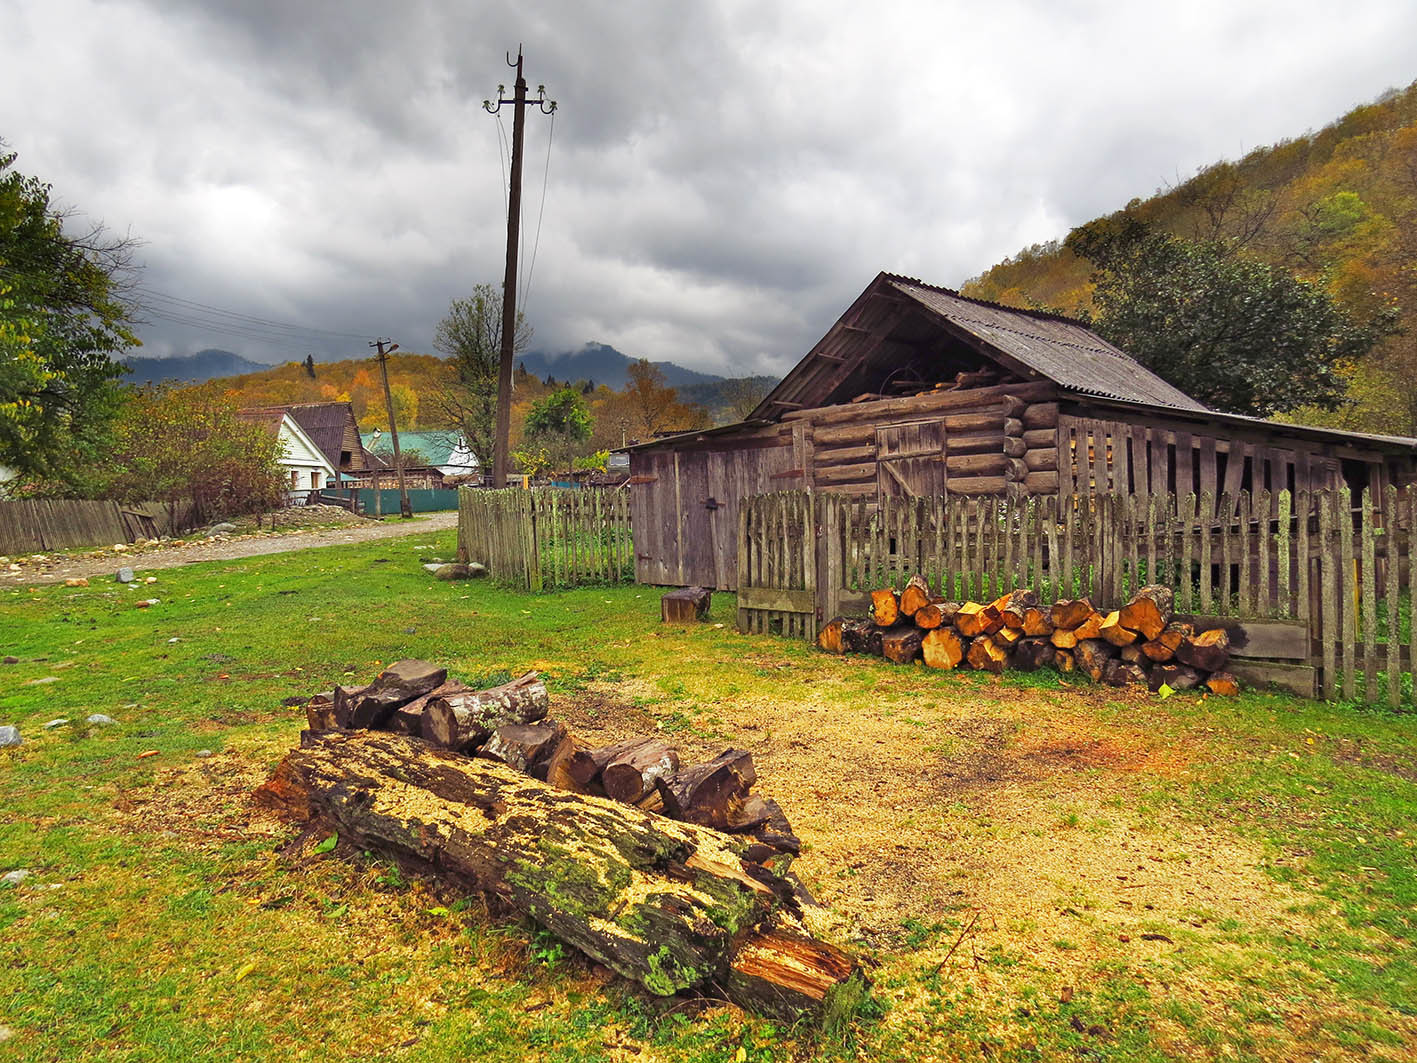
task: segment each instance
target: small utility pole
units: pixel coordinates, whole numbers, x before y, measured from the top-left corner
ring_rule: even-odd
[[[382,377],[398,484],[400,495],[401,518],[408,519],[412,517],[411,503],[407,492],[401,458],[397,431],[387,369],[387,354],[399,349],[399,345],[387,339],[379,339],[370,342],[368,346],[377,348]],[[376,474],[375,480],[377,493],[378,478]],[[387,353],[385,348],[388,344]]]
[[[492,488],[506,487],[510,430],[511,389],[516,321],[517,258],[520,226],[524,113],[529,102],[535,102],[543,114],[554,114],[557,102],[545,100],[545,86],[538,86],[537,101],[528,101],[527,84],[523,76],[523,58],[520,44],[515,62],[507,54],[506,63],[517,71],[513,99],[505,100],[503,84],[498,87],[498,99],[495,108],[490,100],[484,100],[484,108],[495,115],[506,102],[513,106],[512,152],[508,204],[508,228],[505,272],[504,276],[500,358],[493,461]]]

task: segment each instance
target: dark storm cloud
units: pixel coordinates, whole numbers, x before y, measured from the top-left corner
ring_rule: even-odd
[[[1417,9],[1399,0],[1356,0],[1339,15],[1316,3],[1202,1],[1186,6],[1082,0],[992,3],[543,3],[203,3],[130,0],[0,0],[6,30],[0,92],[11,105],[0,132],[20,153],[20,169],[52,181],[60,198],[144,239],[145,287],[212,306],[343,333],[395,335],[406,349],[425,350],[449,300],[501,275],[505,221],[499,136],[512,122],[485,115],[479,103],[514,78],[502,55],[524,42],[529,80],[562,104],[554,121],[536,113],[528,119],[524,264],[537,248],[527,307],[540,346],[558,350],[602,340],[631,353],[719,371],[785,370],[882,268],[954,286],[1003,256],[1192,173],[1196,167],[1322,123],[1412,75],[1407,45],[1417,34]],[[174,323],[168,314],[143,330],[151,354],[220,346],[265,359],[363,356],[363,339],[315,333],[235,336]],[[554,127],[544,214],[540,194]]]

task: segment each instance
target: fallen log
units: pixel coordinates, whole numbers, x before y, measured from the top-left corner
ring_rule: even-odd
[[[356,694],[351,692],[346,695],[347,717],[343,725],[350,729],[381,728],[399,707],[428,694],[446,682],[447,670],[421,660],[407,659],[396,662],[377,675],[375,680]]]
[[[758,775],[750,752],[729,748],[711,761],[684,768],[670,776],[657,779],[655,785],[663,800],[666,815],[683,821],[723,829],[739,811]]]
[[[469,758],[384,732],[309,732],[256,794],[257,801],[301,822],[329,821],[344,841],[390,853],[477,890],[499,904],[534,919],[562,940],[656,995],[720,988],[742,1006],[789,1018],[819,1010],[850,983],[864,984],[864,976],[850,956],[805,934],[797,915],[794,880],[772,867],[790,860],[783,855],[767,867],[746,859],[753,840],[659,817],[630,806],[555,789],[490,760]]]
[[[927,582],[918,574],[914,574],[908,581],[899,598],[899,612],[903,618],[914,618],[915,614],[931,601],[931,594]]]
[[[317,693],[307,700],[305,707],[308,729],[312,731],[317,731],[335,729],[337,725],[335,715],[335,691]]]
[[[940,627],[926,633],[922,640],[922,655],[926,666],[937,669],[950,670],[958,666],[965,656],[965,645],[957,631],[946,627]]]
[[[471,692],[471,688],[454,680],[449,680],[425,695],[397,708],[382,728],[398,733],[414,736],[420,736],[422,731],[422,717],[428,703],[432,698]]]
[[[520,772],[545,780],[547,775],[546,768],[560,750],[561,744],[569,739],[566,730],[559,722],[546,719],[532,724],[505,724],[496,728],[481,746],[479,754],[495,759]]]
[[[872,609],[872,619],[878,627],[887,628],[893,626],[898,622],[900,615],[900,603],[899,596],[893,588],[885,588],[871,591]]]
[[[1173,593],[1170,587],[1162,585],[1148,585],[1142,587],[1120,611],[1120,622],[1123,627],[1139,633],[1148,641],[1157,638],[1171,620]]]
[[[919,656],[921,651],[923,633],[913,625],[900,624],[894,627],[882,630],[882,656],[898,664],[909,664]]]
[[[1177,661],[1205,672],[1219,672],[1224,670],[1229,661],[1229,637],[1225,629],[1219,628],[1183,638],[1176,650],[1175,657]]]
[[[423,712],[422,737],[436,745],[456,751],[465,751],[479,746],[487,740],[495,728],[510,723],[529,724],[544,718],[549,710],[549,698],[544,684],[535,672],[530,672],[507,684],[488,690],[431,698]]]
[[[1101,638],[1079,640],[1073,652],[1079,669],[1089,676],[1095,683],[1102,680],[1107,663],[1116,653],[1116,648]]]
[[[656,780],[670,776],[680,769],[680,758],[677,751],[659,740],[650,740],[635,745],[611,758],[600,773],[600,782],[608,798],[628,803],[640,802],[654,790]]]

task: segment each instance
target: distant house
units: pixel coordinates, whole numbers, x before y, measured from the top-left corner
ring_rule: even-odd
[[[287,471],[289,501],[302,503],[314,492],[330,487],[335,480],[336,470],[319,447],[288,410],[281,408],[240,410],[237,415],[241,420],[260,426],[280,442],[282,449],[281,463]]]
[[[293,404],[242,411],[243,415],[270,414],[279,413],[294,421],[322,455],[334,472],[326,486],[341,487],[346,479],[363,475],[379,465],[363,447],[352,407],[349,401]]]
[[[401,431],[399,431],[400,453],[415,452],[423,458],[427,468],[437,470],[445,476],[471,476],[481,473],[480,461],[469,449],[464,437],[459,432],[437,431]],[[363,440],[366,449],[392,455],[392,441],[377,429]],[[392,462],[385,457],[380,459],[387,467],[392,467]]]

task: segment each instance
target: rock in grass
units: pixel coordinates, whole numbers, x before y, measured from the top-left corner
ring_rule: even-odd
[[[223,522],[214,525],[205,533],[209,537],[225,534],[229,534],[238,530],[234,524],[227,522]]]
[[[485,578],[487,575],[487,569],[485,565],[475,562],[467,564],[468,571],[470,578]]]
[[[20,746],[22,743],[22,739],[18,727],[11,725],[0,726],[0,748]]]
[[[430,573],[435,574],[444,566],[438,563],[425,563],[421,566]]]
[[[134,570],[130,567],[125,566],[120,568],[116,574],[116,580],[121,583],[132,583],[135,579],[135,575]]]
[[[67,718],[57,718],[47,722],[43,726],[45,730],[51,730],[69,724],[70,720]]]
[[[206,759],[213,756],[213,751],[209,749],[201,749],[196,752],[195,756],[199,758]]]
[[[3,660],[4,664],[10,665],[19,664],[19,658],[12,655],[7,655]]]
[[[32,872],[26,869],[17,869],[9,872],[0,878],[0,884],[8,886],[18,886],[27,879],[32,876]]]
[[[433,574],[437,579],[450,581],[470,578],[470,569],[468,565],[459,563],[449,563],[438,566]]]
[[[88,716],[85,721],[87,724],[95,726],[108,726],[113,725],[117,722],[107,715],[96,713]]]

